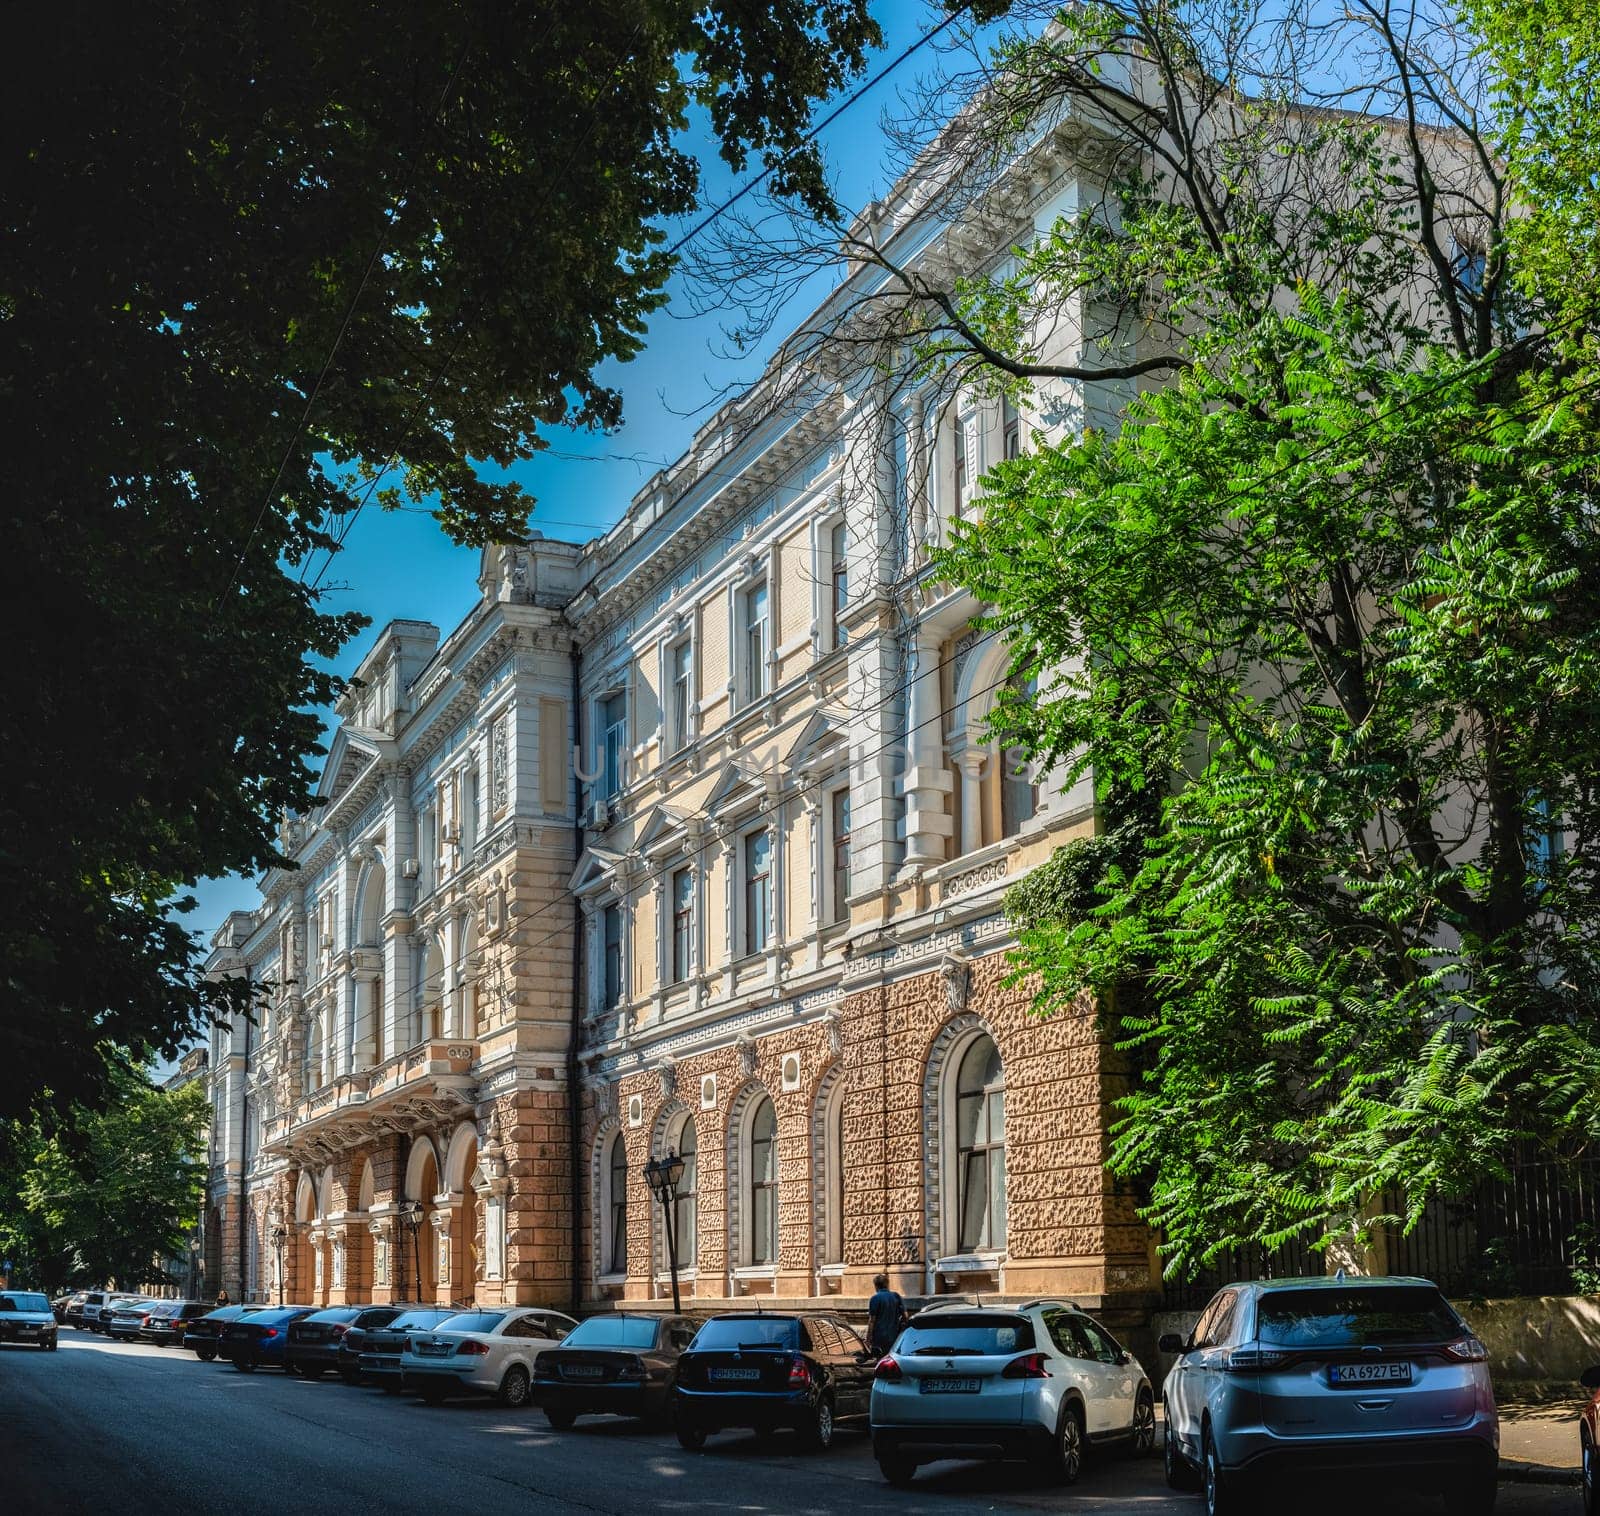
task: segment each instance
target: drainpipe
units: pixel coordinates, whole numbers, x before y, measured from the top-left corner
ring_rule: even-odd
[[[239,1264],[240,1272],[238,1279],[239,1302],[243,1304],[247,1293],[247,1232],[246,1213],[248,1193],[248,1088],[249,1084],[253,1014],[247,1013],[245,1019],[244,1063],[241,1082],[240,1121],[240,1154],[241,1158],[238,1221]]]
[[[582,1006],[584,927],[581,901],[573,897],[574,939],[571,957],[571,1019],[566,1066],[569,1113],[569,1210],[571,1229],[571,1295],[574,1315],[582,1298],[582,1268],[581,1259],[583,1168],[581,1161],[581,1124],[579,1094],[579,1058],[583,1023]],[[574,752],[583,732],[579,718],[581,695],[581,653],[575,643],[572,658],[572,692],[571,713],[573,742],[567,748]],[[584,842],[581,797],[574,774],[573,785],[575,865],[582,856]]]

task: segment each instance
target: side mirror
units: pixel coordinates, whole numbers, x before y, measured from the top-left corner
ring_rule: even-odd
[[[1600,1364],[1588,1368],[1580,1375],[1580,1382],[1586,1389],[1600,1389]]]
[[[1132,1355],[1126,1350],[1120,1350],[1117,1355],[1116,1360],[1116,1364],[1120,1366],[1125,1366],[1132,1360]]]
[[[1185,1351],[1185,1341],[1178,1333],[1165,1333],[1158,1340],[1158,1350],[1163,1353],[1170,1354],[1180,1354]]]

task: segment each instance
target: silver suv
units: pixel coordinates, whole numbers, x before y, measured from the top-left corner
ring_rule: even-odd
[[[1367,1493],[1403,1486],[1444,1494],[1453,1513],[1486,1513],[1493,1508],[1498,1462],[1498,1422],[1485,1349],[1432,1283],[1418,1278],[1348,1278],[1337,1276],[1251,1282],[1227,1286],[1210,1301],[1187,1340],[1168,1334],[1159,1347],[1180,1356],[1164,1382],[1166,1479],[1173,1488],[1203,1490],[1209,1516],[1253,1509],[1258,1495],[1286,1484],[1356,1475]]]
[[[1024,1459],[1048,1467],[1062,1483],[1077,1479],[1087,1445],[1122,1443],[1137,1454],[1153,1450],[1155,1429],[1153,1390],[1140,1365],[1097,1323],[1068,1301],[1035,1301],[1016,1308],[957,1305],[929,1307],[916,1315],[876,1367],[870,1402],[872,1444],[883,1476],[894,1485],[910,1483],[919,1464],[949,1458]]]

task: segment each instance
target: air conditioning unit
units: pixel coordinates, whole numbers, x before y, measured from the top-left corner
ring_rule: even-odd
[[[452,825],[444,828],[442,834],[444,843],[453,845],[460,842],[462,833],[459,825]]]
[[[331,951],[334,945],[334,937],[330,934],[324,934],[321,939],[321,946],[323,951]]]
[[[418,878],[420,873],[420,861],[415,857],[403,859],[401,869],[403,877],[409,880],[414,880]]]
[[[585,814],[584,823],[589,830],[605,830],[610,824],[612,820],[609,803],[602,798],[592,801]]]

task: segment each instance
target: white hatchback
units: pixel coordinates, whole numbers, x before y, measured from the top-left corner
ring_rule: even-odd
[[[435,1404],[453,1393],[464,1391],[496,1395],[505,1406],[521,1406],[529,1399],[534,1361],[539,1353],[558,1344],[577,1324],[562,1313],[536,1308],[509,1307],[465,1310],[440,1322],[433,1330],[409,1334],[400,1360],[404,1388],[417,1391],[427,1401]]]
[[[1139,1455],[1153,1451],[1156,1430],[1151,1383],[1136,1360],[1098,1323],[1067,1301],[1034,1301],[1019,1307],[958,1305],[929,1307],[915,1316],[876,1369],[869,1407],[874,1451],[884,1478],[897,1485],[911,1481],[919,1464],[946,1458],[1002,1458],[1036,1463],[1065,1483],[1077,1479],[1087,1447],[1120,1443]]]

